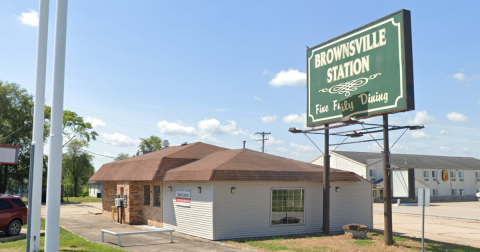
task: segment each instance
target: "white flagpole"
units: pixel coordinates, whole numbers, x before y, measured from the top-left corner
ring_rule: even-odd
[[[47,185],[46,232],[45,243],[45,251],[59,251],[60,208],[61,192],[62,156],[63,134],[62,136],[63,114],[64,84],[65,66],[66,37],[67,21],[68,0],[57,0],[56,13],[55,36],[54,57],[53,80],[52,111],[50,134],[50,146],[48,166]]]
[[[33,181],[29,181],[32,185],[29,194],[29,201],[31,201],[30,218],[28,221],[30,227],[28,231],[30,235],[27,242],[27,251],[40,251],[40,230],[41,208],[43,165],[43,155],[44,145],[43,141],[44,131],[44,110],[45,90],[46,68],[47,52],[48,30],[49,0],[40,0],[39,9],[39,25],[37,51],[36,82],[34,105],[34,120],[33,127],[32,146],[35,146],[34,150],[33,175]]]

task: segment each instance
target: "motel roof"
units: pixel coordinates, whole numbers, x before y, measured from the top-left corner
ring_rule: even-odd
[[[407,154],[397,154],[391,153],[391,163],[393,167],[407,167],[429,169],[455,169],[476,170],[480,170],[480,160],[475,158],[469,157],[440,156]],[[355,161],[364,165],[369,165],[376,162],[380,162],[382,159],[382,153],[362,152],[340,151],[335,151],[335,153],[348,159]]]

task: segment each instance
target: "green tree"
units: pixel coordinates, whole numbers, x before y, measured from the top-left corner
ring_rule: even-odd
[[[62,163],[64,175],[65,179],[69,182],[73,184],[73,193],[74,197],[78,197],[78,190],[80,185],[85,185],[90,177],[94,174],[94,167],[91,162],[94,158],[84,150],[85,144],[83,140],[77,139],[73,139],[67,146],[67,152],[63,154],[63,158]]]
[[[0,81],[0,144],[13,145],[20,146],[19,155],[19,165],[0,165],[0,192],[4,192],[17,186],[24,187],[28,183],[29,161],[29,155],[32,132],[32,117],[31,113],[33,106],[33,97],[26,90],[21,88],[18,84]]]
[[[118,154],[117,157],[114,158],[114,161],[119,161],[125,159],[127,159],[131,157],[128,153],[126,153],[122,152]]]
[[[73,138],[78,139],[87,147],[90,141],[95,141],[98,134],[97,132],[93,130],[91,123],[85,122],[83,118],[74,112],[67,110],[63,110],[63,131],[64,139],[67,143],[73,139]],[[46,132],[47,136],[49,134],[51,113],[51,109],[49,106],[45,106],[45,112]]]
[[[140,138],[141,141],[138,147],[142,152],[152,152],[158,150],[162,148],[162,140],[160,137],[152,135],[148,138]]]

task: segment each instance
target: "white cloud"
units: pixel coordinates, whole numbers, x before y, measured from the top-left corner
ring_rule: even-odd
[[[305,124],[306,122],[306,113],[304,113],[300,115],[296,114],[291,114],[287,116],[284,117],[283,120],[286,123],[301,123]]]
[[[277,147],[276,150],[280,152],[288,152],[288,150],[282,147]]]
[[[266,68],[265,67],[262,74],[265,75],[271,75],[272,73]]]
[[[269,115],[264,117],[260,116],[260,118],[264,123],[268,123],[275,122],[277,119],[277,115]]]
[[[33,10],[30,10],[30,12],[24,12],[20,15],[19,19],[23,24],[31,26],[38,26],[39,22],[39,16],[37,12]]]
[[[463,114],[455,112],[451,112],[446,115],[449,120],[456,123],[464,123],[469,121],[469,118]]]
[[[177,122],[168,122],[165,120],[158,122],[157,125],[160,129],[160,133],[164,134],[183,135],[189,136],[198,134],[194,127],[180,125],[182,124],[180,123],[182,122],[175,123]]]
[[[411,131],[410,134],[413,138],[427,138],[428,136],[425,132],[417,130],[415,131]]]
[[[297,70],[290,69],[287,71],[283,71],[283,70],[277,73],[273,79],[269,82],[270,85],[274,87],[289,86],[305,86],[306,84],[306,73],[303,73]]]
[[[436,119],[434,118],[436,117],[428,115],[426,111],[424,110],[420,111],[417,111],[413,120],[409,120],[409,124],[415,124],[413,125],[424,124],[430,122],[432,122]]]
[[[214,109],[214,111],[219,112],[224,112],[228,110],[226,109]]]
[[[304,145],[300,145],[295,143],[291,143],[290,145],[291,147],[296,148],[297,151],[303,151],[301,152],[311,151],[315,150],[315,148],[311,146]]]
[[[226,125],[222,125],[217,119],[211,118],[213,119],[205,119],[201,121],[198,122],[198,127],[200,135],[206,135],[215,134],[219,135],[227,133],[231,133],[233,135],[247,135],[247,133],[239,128],[237,124],[234,120],[228,120],[226,121],[230,123]]]
[[[382,147],[381,149],[380,146],[376,143],[372,143],[371,145],[367,146],[367,149],[371,151],[376,152],[383,151]]]
[[[103,141],[117,146],[134,146],[136,142],[127,136],[117,132],[113,134],[103,133],[100,135],[103,137]]]
[[[106,123],[100,119],[89,117],[91,116],[87,116],[87,119],[86,117],[85,122],[87,122],[91,123],[91,124],[93,128],[102,127],[106,126]]]
[[[278,140],[275,138],[271,136],[268,137],[269,140],[265,142],[266,144],[273,145],[283,145],[284,143],[283,141],[279,140]]]
[[[256,95],[254,95],[252,99],[254,100],[261,101],[261,99]]]
[[[305,153],[301,152],[303,153],[295,152],[290,152],[290,154],[295,156],[304,157],[312,156],[312,153]]]
[[[440,130],[439,134],[442,135],[448,135],[448,132],[447,131],[442,129],[443,130]]]
[[[466,77],[464,73],[459,72],[459,73],[454,74],[453,77],[459,81],[465,81],[466,79]]]
[[[448,153],[466,153],[470,152],[470,149],[466,147],[460,148],[451,148],[443,146],[442,145],[439,149],[440,151]]]

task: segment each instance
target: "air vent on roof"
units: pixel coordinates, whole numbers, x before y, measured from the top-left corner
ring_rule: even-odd
[[[163,140],[162,142],[163,148],[168,148],[169,146],[169,141],[167,140]]]
[[[183,146],[187,145],[187,142],[185,142],[180,145]]]

